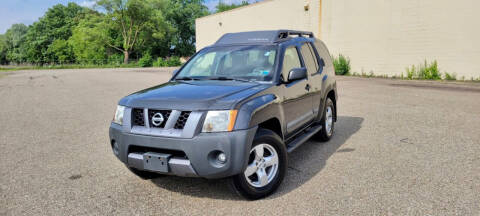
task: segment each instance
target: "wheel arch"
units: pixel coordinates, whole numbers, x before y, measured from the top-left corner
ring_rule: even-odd
[[[284,136],[283,135],[281,124],[279,119],[275,117],[274,117],[258,124],[259,129],[260,128],[267,129],[272,131],[278,135],[283,141]]]
[[[327,93],[327,94],[326,98],[330,98],[332,100],[334,108],[334,120],[336,123],[337,119],[337,104],[336,93],[334,89],[333,89],[331,90]]]
[[[278,100],[276,95],[270,94],[266,94],[252,99],[244,103],[238,110],[237,120],[235,126],[236,130],[246,129],[258,126],[271,130],[278,134],[283,141],[284,138],[284,125],[282,124],[284,121],[283,114],[283,110],[279,104]]]

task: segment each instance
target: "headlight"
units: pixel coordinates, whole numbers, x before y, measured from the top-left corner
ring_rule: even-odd
[[[117,106],[117,107],[113,120],[114,123],[121,125],[123,124],[123,119],[125,108],[124,106],[118,105]]]
[[[232,131],[234,127],[237,113],[237,110],[227,110],[223,111],[208,111],[208,112],[203,125],[202,132],[217,132]]]

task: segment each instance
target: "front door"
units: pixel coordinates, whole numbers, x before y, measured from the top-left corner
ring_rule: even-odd
[[[290,135],[303,127],[313,119],[312,100],[309,94],[310,88],[309,81],[306,77],[306,79],[289,82],[283,84],[284,90],[283,106],[286,125],[287,136]],[[298,48],[295,46],[289,46],[285,51],[282,68],[282,76],[284,81],[287,81],[289,71],[293,68],[297,68],[304,67],[300,59]]]

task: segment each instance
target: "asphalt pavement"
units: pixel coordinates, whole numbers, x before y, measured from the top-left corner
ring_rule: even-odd
[[[331,141],[323,143],[310,141],[289,155],[289,167],[285,181],[275,194],[262,200],[247,201],[231,192],[225,180],[212,180],[166,176],[151,180],[142,180],[134,175],[113,155],[109,144],[108,129],[118,100],[127,94],[165,82],[170,76],[172,68],[131,69],[100,69],[19,71],[0,76],[0,215],[480,215],[480,84],[473,84],[338,77],[338,121],[335,126],[335,135]]]

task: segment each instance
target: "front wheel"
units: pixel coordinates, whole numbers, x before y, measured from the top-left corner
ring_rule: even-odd
[[[244,172],[232,177],[231,180],[232,185],[236,192],[248,199],[259,199],[267,196],[275,191],[281,183],[285,175],[287,166],[287,151],[280,137],[271,130],[260,128],[257,132],[250,151],[247,167],[245,168]]]

